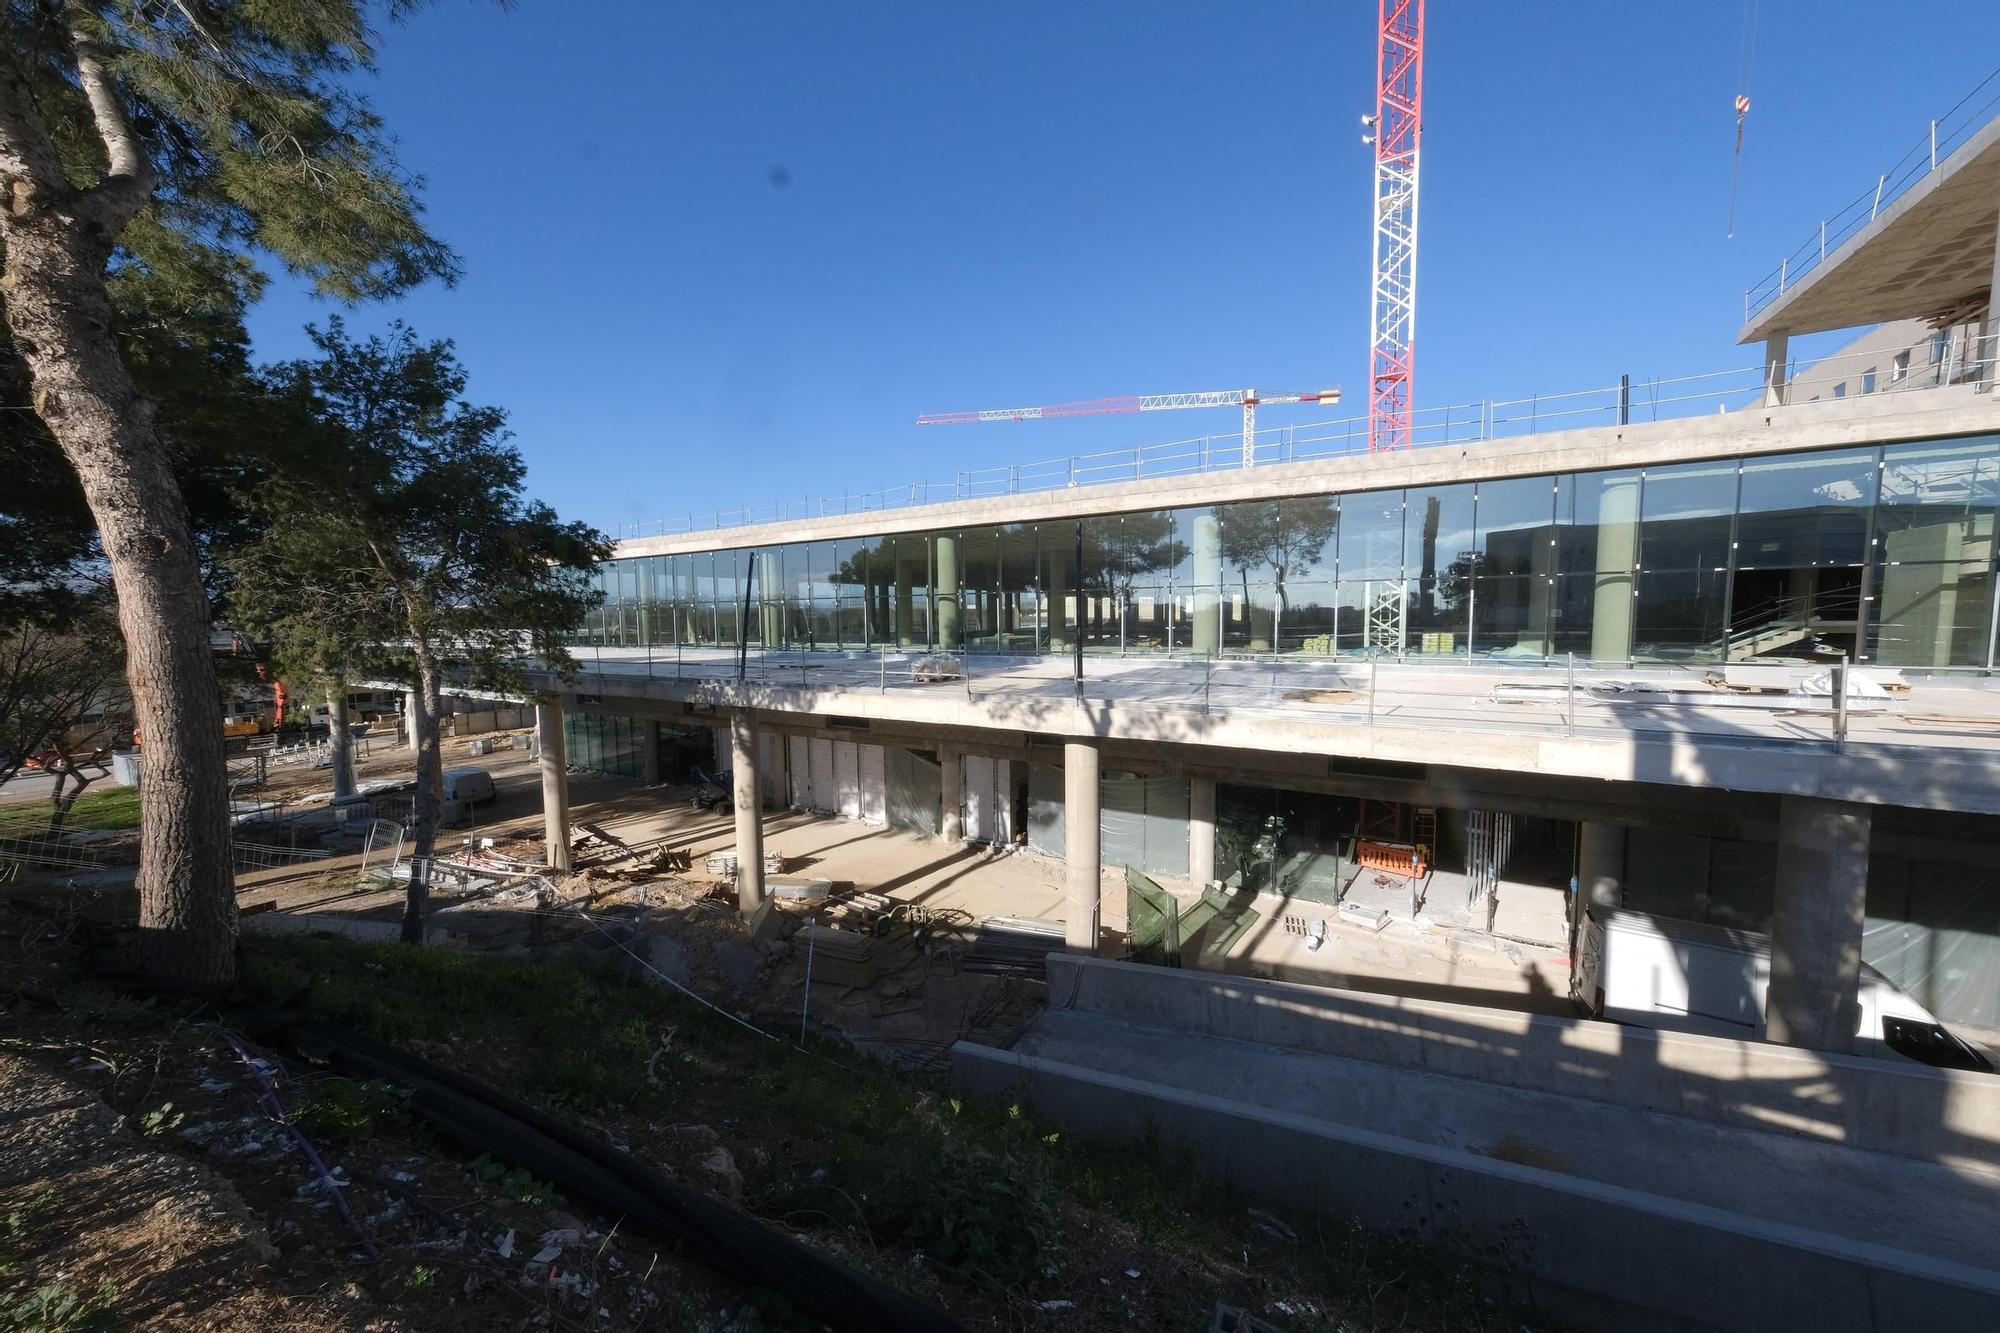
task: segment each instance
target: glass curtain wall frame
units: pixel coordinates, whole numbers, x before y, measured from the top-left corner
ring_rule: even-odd
[[[926,650],[948,637],[954,608],[959,649],[975,653],[1066,653],[1079,632],[1090,651],[1201,656],[1264,651],[1290,656],[1364,652],[1714,664],[1747,656],[1849,653],[1857,660],[1918,669],[1993,669],[2000,436],[1985,435],[1584,473],[1544,474],[1443,487],[1351,492],[760,548],[748,642],[770,648]],[[570,637],[582,647],[734,646],[747,551],[734,548],[607,561],[594,576],[604,598]],[[1769,623],[1771,606],[1801,606],[1810,634],[1772,648],[1781,625]],[[1081,603],[1074,568],[1078,535],[1086,546]]]

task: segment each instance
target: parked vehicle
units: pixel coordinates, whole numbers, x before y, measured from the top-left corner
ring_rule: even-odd
[[[1591,907],[1587,911],[1572,974],[1572,996],[1589,1015],[1638,1026],[1757,1040],[1764,1038],[1771,954],[1768,935],[1626,910]],[[1939,1067],[1996,1072],[1992,1054],[1952,1032],[1880,972],[1864,963],[1861,968],[1856,1053],[1880,1058],[1895,1055]]]
[[[471,805],[495,799],[496,789],[490,772],[480,768],[467,767],[445,770],[442,774],[442,801],[447,807]]]

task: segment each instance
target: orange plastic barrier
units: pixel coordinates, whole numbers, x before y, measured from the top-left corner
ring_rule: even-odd
[[[1356,859],[1361,866],[1382,872],[1418,878],[1427,872],[1425,851],[1414,844],[1364,840],[1357,842]]]

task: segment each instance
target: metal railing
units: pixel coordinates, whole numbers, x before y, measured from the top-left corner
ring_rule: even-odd
[[[1872,184],[1847,205],[1820,222],[1814,234],[1744,293],[1745,322],[1824,262],[1826,258],[1919,182],[1934,172],[1988,123],[2000,105],[2000,69],[1996,69],[1943,115],[1931,121],[1925,134]]]
[[[1726,668],[1712,657],[1613,664],[1579,662],[1574,654],[1527,660],[1410,654],[1233,654],[1212,658],[1156,654],[1133,658],[1088,651],[1080,679],[1068,654],[1038,657],[893,650],[842,653],[752,652],[740,662],[733,650],[674,651],[671,662],[651,662],[645,649],[580,654],[579,662],[604,708],[614,712],[620,678],[679,679],[722,704],[736,687],[886,695],[915,690],[962,699],[966,705],[1069,702],[1120,714],[1164,710],[1200,718],[1248,714],[1326,725],[1417,727],[1588,738],[1695,737],[1753,745],[1935,745],[1946,740],[2000,743],[2000,705],[1932,716],[1933,705],[1899,696],[1846,697],[1846,661],[1798,668],[1801,679],[1823,673],[1835,679],[1831,691],[1742,694],[1713,684]],[[1850,736],[1853,716],[1868,718],[1866,734]]]
[[[698,512],[621,525],[618,536],[626,539],[859,515],[968,500],[1241,470],[1246,466],[1243,436],[1234,434],[1196,436],[999,467],[959,470],[947,481],[918,481],[871,491]],[[1761,363],[1678,378],[1632,379],[1574,391],[1447,404],[1420,409],[1413,414],[1412,442],[1418,448],[1479,443],[1574,429],[1702,416],[1754,406],[1762,401],[1765,371]],[[1991,340],[1953,338],[1948,355],[1932,361],[1929,338],[1904,347],[1841,352],[1789,366],[1787,376],[1802,390],[1813,388],[1876,371],[1875,392],[1898,392],[1947,386],[1990,353]],[[1257,430],[1247,466],[1260,467],[1364,455],[1368,445],[1368,417],[1353,417]],[[1899,371],[1894,358],[1906,350],[1911,360]]]

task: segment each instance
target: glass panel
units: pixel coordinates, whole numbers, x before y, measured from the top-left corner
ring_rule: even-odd
[[[1656,570],[1648,568],[1641,573],[1635,615],[1633,657],[1652,660],[1713,660],[1721,657],[1724,598],[1729,581],[1727,570]]]
[[[1505,658],[1539,658],[1544,656],[1554,584],[1550,578],[1533,575],[1479,576],[1475,582],[1472,652]]]
[[[1875,609],[1871,625],[1872,657],[1884,665],[1917,667],[1986,666],[1993,627],[1993,576],[1990,561],[1927,563],[1883,561],[1877,568]]]
[[[1874,448],[1751,460],[1743,462],[1735,561],[1739,569],[1855,565],[1863,562],[1870,507],[1874,502],[1877,470]]]
[[[1408,599],[1406,614],[1406,652],[1419,654],[1463,653],[1469,628],[1473,568],[1477,559],[1474,547],[1474,486],[1467,485],[1410,490],[1406,504],[1404,570]]]
[[[1297,582],[1289,577],[1281,590],[1276,631],[1276,651],[1326,656],[1336,651],[1336,632],[1337,610],[1336,587],[1331,578]]]
[[[1477,525],[1475,547],[1479,554],[1478,574],[1505,575],[1550,574],[1553,570],[1555,506],[1559,488],[1550,477],[1527,477],[1479,484],[1477,498]]]
[[[1401,490],[1343,495],[1337,542],[1339,577],[1343,582],[1355,580],[1401,579],[1402,571],[1404,508]]]
[[[2000,437],[1986,436],[1971,440],[1891,446],[1885,449],[1877,516],[1878,558],[1894,562],[1985,560],[1992,559],[1996,511],[2000,511]]]
[[[1647,469],[1641,491],[1642,517],[1639,565],[1641,569],[1682,571],[1728,569],[1730,532],[1737,487],[1737,465],[1734,461],[1706,462]]]
[[[1040,649],[1040,606],[1039,585],[1036,576],[1036,528],[1032,525],[1007,525],[995,531],[1002,603],[998,609],[998,646],[1004,651],[1015,653],[1033,653]]]

